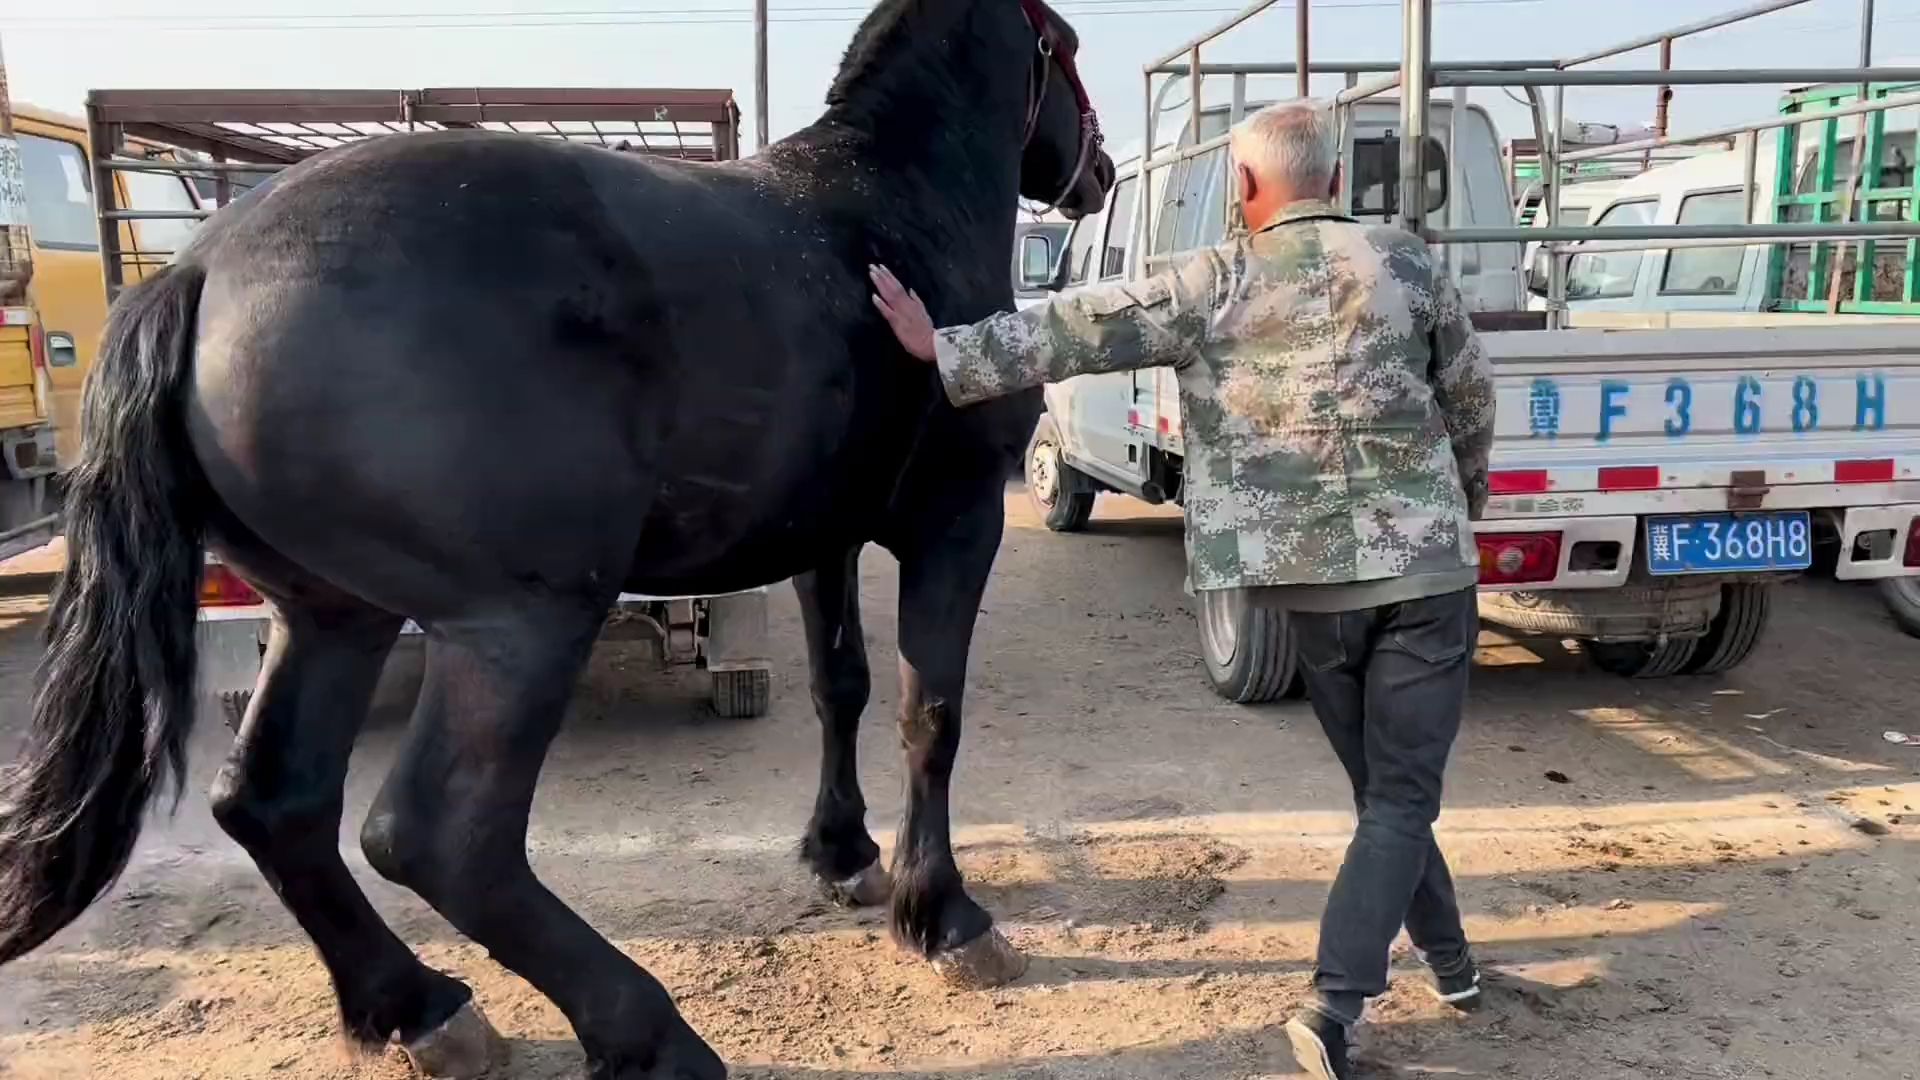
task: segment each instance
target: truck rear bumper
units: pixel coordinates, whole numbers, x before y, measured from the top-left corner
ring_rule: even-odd
[[[699,637],[698,658],[714,672],[766,670],[772,666],[768,647],[767,587],[761,587],[736,593],[710,597],[658,597],[622,593],[615,607],[619,611],[642,612],[653,606],[705,600],[707,608],[705,632]],[[272,608],[265,603],[247,606],[200,608],[196,627],[200,691],[213,699],[222,693],[254,689],[260,671],[261,657],[271,624]],[[402,628],[403,640],[423,633],[419,625],[409,618]]]
[[[1846,580],[1866,580],[1913,576],[1920,568],[1907,565],[1905,557],[1916,523],[1920,518],[1920,502],[1896,505],[1851,507],[1839,516],[1837,527],[1840,543],[1840,556],[1835,568],[1835,578]]]
[[[1586,590],[1615,588],[1626,583],[1633,563],[1639,520],[1632,516],[1517,518],[1475,522],[1477,534],[1556,533],[1560,535],[1559,562],[1552,580],[1503,585],[1481,584],[1482,593],[1552,590]]]

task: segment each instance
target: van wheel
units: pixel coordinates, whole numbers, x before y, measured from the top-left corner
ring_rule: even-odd
[[[1287,611],[1246,604],[1242,589],[1200,590],[1197,619],[1203,657],[1212,688],[1224,699],[1240,704],[1258,704],[1305,695],[1304,681],[1298,670],[1293,631]]]
[[[1701,639],[1694,638],[1670,638],[1660,641],[1601,642],[1597,640],[1584,642],[1584,648],[1593,663],[1603,671],[1624,677],[1640,679],[1665,678],[1682,673],[1692,659]]]
[[[1051,414],[1042,413],[1025,455],[1024,472],[1026,492],[1037,516],[1041,517],[1048,529],[1058,532],[1073,532],[1082,530],[1090,520],[1096,495],[1092,482],[1063,460],[1061,452],[1061,439]]]
[[[1771,593],[1770,584],[1746,582],[1723,585],[1720,609],[1710,624],[1707,634],[1697,641],[1693,654],[1684,667],[1685,673],[1706,675],[1721,674],[1738,666],[1750,656],[1760,641],[1769,617]]]
[[[1876,584],[1884,605],[1898,627],[1908,635],[1920,637],[1920,578],[1912,577],[1884,578]]]

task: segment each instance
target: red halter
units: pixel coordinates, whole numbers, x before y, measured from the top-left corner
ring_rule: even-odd
[[[1074,191],[1104,141],[1091,101],[1078,72],[1073,48],[1063,45],[1046,8],[1039,0],[1021,0],[1022,9],[1037,38],[1036,87],[1029,90],[1029,107],[1022,146],[1029,144],[1034,134],[1050,80],[1046,65],[1050,61],[1059,65],[1075,96],[1080,115],[1079,147],[1074,168],[1061,191],[1042,213],[1052,211]]]

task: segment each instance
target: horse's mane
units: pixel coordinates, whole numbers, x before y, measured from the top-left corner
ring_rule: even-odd
[[[887,58],[907,47],[908,42],[940,19],[950,19],[966,10],[969,4],[963,0],[881,0],[858,27],[843,56],[840,68],[827,94],[827,105],[845,105],[852,90]]]

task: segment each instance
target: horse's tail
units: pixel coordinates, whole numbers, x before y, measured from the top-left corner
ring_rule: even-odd
[[[182,412],[204,270],[180,263],[130,291],[114,307],[83,399],[84,460],[71,472],[64,501],[68,564],[55,589],[29,736],[14,765],[0,776],[0,964],[24,954],[68,924],[111,885],[128,863],[148,804],[169,781],[178,799],[194,712],[195,626],[202,560],[200,475],[187,446]]]

